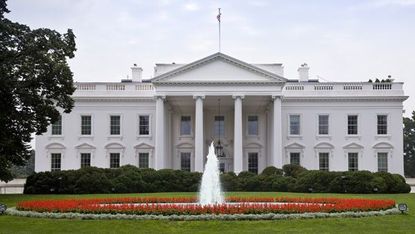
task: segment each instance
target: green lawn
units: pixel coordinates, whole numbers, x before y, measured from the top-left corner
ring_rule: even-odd
[[[323,197],[324,196],[347,197],[382,198],[394,199],[398,203],[404,202],[408,204],[410,210],[407,215],[394,215],[379,217],[355,218],[337,218],[305,220],[249,221],[139,221],[117,220],[60,220],[29,218],[8,216],[0,216],[0,233],[120,233],[239,233],[270,233],[274,232],[295,233],[404,233],[415,233],[415,194],[377,194],[373,195],[329,194],[312,194],[261,192],[257,193],[251,192],[239,192],[237,193],[227,193],[227,195],[239,196],[290,196],[298,197],[303,196]],[[117,196],[121,197],[142,196],[191,196],[195,193],[156,193],[154,194],[114,194],[92,195],[0,195],[0,203],[4,203],[13,208],[18,201],[33,199],[37,199],[95,197],[112,197]]]

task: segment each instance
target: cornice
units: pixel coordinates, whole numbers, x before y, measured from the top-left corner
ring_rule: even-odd
[[[156,86],[189,86],[206,85],[210,85],[219,86],[224,85],[243,86],[247,86],[251,85],[260,86],[266,86],[273,85],[277,86],[282,87],[284,83],[279,81],[261,81],[263,82],[257,81],[179,81],[175,82],[169,81],[170,82],[153,83],[155,87]]]

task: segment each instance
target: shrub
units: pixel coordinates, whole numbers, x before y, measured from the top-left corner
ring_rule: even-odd
[[[261,175],[269,176],[276,175],[282,176],[283,174],[283,170],[281,169],[279,169],[273,166],[268,166],[270,167],[267,167],[262,171]]]
[[[302,172],[300,176],[297,178],[296,183],[294,189],[297,192],[330,192],[330,187],[328,186],[332,181],[334,178],[334,172],[320,171],[314,170],[312,171],[308,171]]]
[[[305,168],[298,165],[289,164],[285,164],[282,169],[284,173],[284,176],[290,176],[296,178],[298,178],[301,173],[307,171]]]

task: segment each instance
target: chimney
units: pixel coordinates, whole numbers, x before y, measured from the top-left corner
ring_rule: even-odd
[[[298,68],[297,72],[298,70],[299,76],[299,81],[302,82],[307,82],[309,79],[309,69],[310,69],[306,63],[304,63]]]
[[[135,82],[142,82],[142,73],[143,69],[142,68],[137,66],[137,64],[134,64],[132,68],[131,66],[132,74],[132,81]]]

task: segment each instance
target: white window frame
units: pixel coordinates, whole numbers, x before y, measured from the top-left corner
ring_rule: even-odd
[[[303,117],[302,114],[298,113],[289,113],[288,116],[288,125],[287,123],[288,129],[288,137],[300,137],[301,139],[302,135],[302,124],[303,126],[302,121]],[[293,115],[298,115],[299,117],[299,134],[291,134],[291,116],[295,116]]]
[[[322,170],[320,168],[320,154],[323,153],[327,153],[328,155],[328,170],[326,171],[330,171],[330,161],[331,161],[330,159],[332,154],[331,150],[319,150],[317,153],[318,160],[317,158],[318,164],[318,170]]]
[[[60,156],[60,166],[59,170],[54,170],[57,171],[62,171],[63,169],[63,154],[60,152],[50,152],[49,155],[49,162],[50,170],[51,172],[53,168],[52,167],[52,154],[59,154]]]
[[[316,133],[317,137],[322,138],[329,138],[331,137],[330,132],[331,134],[331,121],[330,114],[326,113],[318,113],[317,116],[317,126],[316,130],[317,129]],[[320,134],[320,124],[319,119],[320,121],[320,116],[328,116],[328,133],[326,134]]]
[[[94,115],[91,113],[80,113],[79,116],[79,138],[93,138],[94,136]],[[91,134],[89,135],[83,135],[82,132],[82,116],[90,116],[91,118]]]
[[[387,150],[377,150],[376,154],[376,158],[377,172],[379,172],[379,154],[382,153],[386,154],[386,172],[390,172],[390,166],[389,168],[390,162],[389,163],[390,152]]]
[[[260,172],[260,153],[259,151],[251,150],[246,153],[246,170],[249,171],[249,154],[252,154],[253,153],[257,155],[257,174],[261,173]]]
[[[299,155],[299,164],[297,165],[302,166],[302,160],[303,162],[302,157],[302,151],[300,150],[290,150],[288,154],[289,164],[293,164],[291,162],[291,154],[294,153],[298,153]]]
[[[388,113],[376,113],[375,118],[375,125],[376,123],[375,130],[375,138],[377,139],[384,138],[388,138],[388,140],[391,136],[390,131],[391,130],[390,125],[391,123],[390,118],[390,114]],[[385,115],[387,119],[386,126],[386,128],[387,134],[378,134],[378,126],[377,119],[379,115]]]
[[[214,114],[213,117],[213,134],[211,134],[215,137],[219,137],[219,135],[216,134],[215,121],[216,121],[215,118],[217,116],[223,116],[224,119],[223,124],[223,135],[220,136],[222,138],[226,138],[226,129],[227,123],[226,125],[227,116],[224,114],[218,115]]]
[[[107,131],[108,139],[119,139],[121,140],[123,136],[123,122],[124,124],[123,118],[123,114],[119,113],[109,113],[107,117]],[[111,116],[120,116],[120,134],[118,135],[111,135]]]
[[[182,170],[182,153],[189,153],[190,155],[190,172],[193,172],[194,170],[194,168],[193,163],[194,165],[193,152],[190,150],[180,150],[179,153],[178,158],[179,156],[179,170]]]
[[[88,152],[84,150],[83,151],[78,153],[79,157],[79,168],[82,168],[82,154],[89,154],[90,156],[90,167],[94,166],[93,165],[92,162],[93,156],[92,152]]]
[[[137,127],[138,125],[137,131],[137,135],[140,137],[151,137],[152,135],[152,115],[150,114],[143,113],[139,113],[137,116]],[[140,116],[148,116],[149,126],[149,134],[145,135],[147,134],[140,134]]]
[[[251,113],[253,114],[247,114],[246,117],[246,136],[251,137],[259,137],[260,135],[260,115],[255,113]],[[253,117],[253,116],[257,117],[257,134],[250,134],[249,131],[249,117]]]
[[[54,134],[52,134],[52,124],[53,126],[52,122],[48,127],[49,129],[49,133],[48,138],[51,139],[56,138],[63,139],[65,130],[64,127],[64,117],[62,113],[60,113],[61,121],[61,133],[60,135]]]
[[[353,150],[349,150],[348,152],[347,150],[346,156],[347,160],[347,164],[346,171],[349,171],[349,153],[356,153],[357,155],[357,171],[360,171],[361,169],[361,160],[359,159],[361,154],[361,152],[359,151]]]
[[[179,124],[178,129],[179,137],[183,138],[184,137],[193,137],[194,135],[194,116],[192,114],[188,114],[184,113],[179,115]],[[181,133],[181,129],[182,117],[184,116],[189,116],[190,118],[190,134],[183,134]]]

